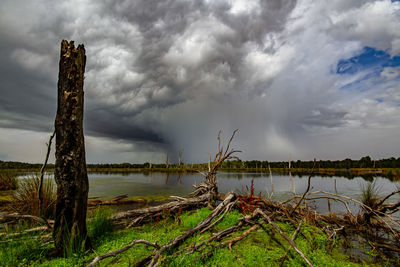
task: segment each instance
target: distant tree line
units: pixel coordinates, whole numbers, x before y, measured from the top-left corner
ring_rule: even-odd
[[[9,161],[1,161],[0,159],[0,169],[40,169],[42,165],[43,164],[35,164],[19,162]],[[54,164],[48,164],[47,166],[51,168],[54,168]]]
[[[319,168],[347,169],[354,168],[400,168],[400,157],[396,159],[393,157],[385,159],[373,160],[368,155],[358,160],[347,159],[341,160],[320,160],[316,161],[316,167]],[[262,168],[268,168],[268,164],[272,168],[288,168],[288,161],[273,162],[254,160],[249,161],[234,160],[230,161],[225,161],[220,168],[229,169]],[[147,162],[142,164],[130,163],[114,163],[92,164],[87,164],[87,168],[92,169],[126,169],[149,168],[159,169],[166,168],[166,163],[156,164],[151,164]],[[0,169],[39,169],[42,164],[35,164],[11,161],[0,161]],[[207,168],[208,163],[194,164],[188,164],[182,163],[181,165],[177,164],[169,164],[169,168],[189,168],[200,169]],[[302,161],[299,160],[291,162],[291,168],[312,168],[313,164],[313,161]],[[54,164],[48,164],[48,168],[54,168]]]
[[[393,157],[385,159],[376,160],[372,160],[370,156],[366,156],[358,160],[353,160],[348,158],[343,160],[320,160],[316,161],[316,168],[328,168],[339,169],[362,168],[400,168],[400,157],[396,159]],[[268,168],[268,164],[272,168],[288,168],[289,166],[288,161],[274,162],[251,160],[253,161],[231,161],[225,162],[225,168]],[[291,162],[291,168],[313,168],[313,161],[302,161],[299,160]]]

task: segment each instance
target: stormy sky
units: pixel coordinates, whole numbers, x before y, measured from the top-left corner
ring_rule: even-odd
[[[55,1],[49,0],[24,1],[20,0],[1,0],[0,6],[0,160],[15,160],[29,162],[41,162],[45,155],[45,144],[52,130],[56,111],[57,80],[60,43],[63,38],[85,44],[87,59],[85,78],[85,127],[87,161],[92,163],[101,162],[162,162],[168,150],[171,158],[176,158],[177,152],[183,149],[183,157],[185,162],[206,162],[209,154],[216,152],[216,135],[220,129],[224,138],[228,138],[234,129],[240,129],[232,145],[243,152],[240,157],[246,160],[287,160],[291,153],[293,159],[343,159],[347,157],[357,159],[366,155],[376,158],[400,157],[400,1],[335,0],[327,1],[301,0],[297,1],[207,0],[202,1],[176,0],[128,0],[124,1],[78,0]]]

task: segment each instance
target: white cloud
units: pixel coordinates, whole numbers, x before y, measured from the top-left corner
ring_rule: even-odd
[[[230,12],[233,14],[240,14],[244,13],[251,14],[254,12],[258,12],[260,7],[259,5],[259,1],[257,0],[234,0],[229,2],[231,2],[231,7],[229,11]]]
[[[400,74],[400,67],[385,67],[381,73],[380,76],[387,80],[392,80],[398,78]]]
[[[389,50],[393,56],[400,53],[400,31],[397,29],[400,22],[400,2],[393,2],[389,0],[384,1],[379,1],[367,2],[362,6],[358,8],[351,8],[341,13],[332,12],[329,16],[335,26],[332,30],[336,35],[336,37],[342,38],[345,40],[356,40],[360,42],[365,46],[375,47],[381,50]]]
[[[0,145],[1,149],[0,154],[0,160],[18,161],[25,162],[36,163],[40,163],[44,160],[47,147],[46,143],[48,142],[51,133],[40,132],[25,130],[14,129],[0,128]],[[50,162],[54,162],[54,141],[53,143],[52,152],[49,159]]]
[[[52,73],[52,58],[48,55],[41,54],[33,52],[34,51],[29,51],[23,48],[17,48],[12,52],[11,57],[24,67],[32,71],[43,72],[49,75],[50,74]]]

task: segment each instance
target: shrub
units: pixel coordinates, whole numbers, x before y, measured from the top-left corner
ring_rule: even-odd
[[[18,182],[16,175],[17,174],[7,173],[0,173],[0,190],[14,190],[17,188]]]
[[[17,189],[13,196],[14,201],[16,201],[16,205],[14,205],[14,209],[18,212],[24,214],[29,214],[39,216],[39,202],[38,193],[40,181],[38,177],[33,176],[26,179],[21,180]],[[42,207],[43,213],[42,215],[47,218],[53,218],[54,216],[56,201],[56,193],[54,184],[51,179],[44,179],[43,183],[42,192],[43,201]]]

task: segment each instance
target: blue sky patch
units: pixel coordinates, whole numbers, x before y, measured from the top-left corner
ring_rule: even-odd
[[[354,74],[358,72],[370,69],[374,69],[377,74],[381,72],[384,67],[389,67],[400,66],[400,56],[396,56],[392,58],[390,56],[387,52],[369,47],[364,47],[361,53],[357,56],[352,57],[348,59],[343,59],[338,62],[336,69],[337,74]]]
[[[386,52],[382,50],[377,50],[371,47],[364,47],[359,55],[346,59],[341,59],[338,63],[336,67],[336,73],[340,75],[358,75],[359,77],[355,80],[343,85],[341,88],[343,90],[354,90],[362,92],[369,90],[377,85],[382,83],[381,74],[385,67],[395,67],[400,66],[400,56],[396,56],[392,57]]]

